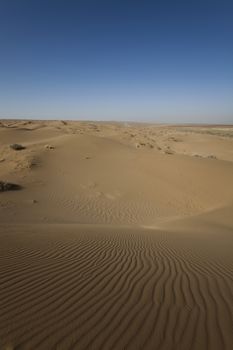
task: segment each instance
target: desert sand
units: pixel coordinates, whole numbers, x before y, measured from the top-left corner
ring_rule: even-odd
[[[212,350],[233,349],[233,126],[203,125],[163,125],[131,123],[54,121],[0,120],[0,183],[14,183],[19,187],[0,191],[0,349],[50,350],[55,349],[127,349]],[[12,144],[23,145],[22,149],[13,149]]]

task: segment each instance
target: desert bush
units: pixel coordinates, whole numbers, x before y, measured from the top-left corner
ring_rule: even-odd
[[[10,147],[11,148],[14,150],[18,150],[16,151],[20,150],[24,150],[25,148],[25,147],[19,144],[11,144]]]
[[[0,182],[0,192],[11,191],[20,190],[21,188],[21,186],[17,184],[1,181]]]

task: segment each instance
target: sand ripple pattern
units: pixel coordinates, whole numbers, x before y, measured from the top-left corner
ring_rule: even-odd
[[[51,349],[99,349],[103,350],[114,349],[204,349],[233,349],[233,314],[232,305],[233,297],[232,266],[203,256],[190,247],[176,248],[172,243],[175,238],[171,239],[168,234],[161,232],[153,232],[144,229],[96,228],[71,225],[26,227],[20,226],[14,229],[5,226],[1,227],[0,266],[0,349]]]

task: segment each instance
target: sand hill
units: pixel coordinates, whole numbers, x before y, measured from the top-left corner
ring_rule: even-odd
[[[185,349],[233,349],[233,256],[233,126],[152,125],[148,124],[57,121],[11,121],[1,120],[0,125],[0,182],[18,184],[17,190],[0,191],[0,349]],[[13,144],[22,145],[24,149],[17,149]]]

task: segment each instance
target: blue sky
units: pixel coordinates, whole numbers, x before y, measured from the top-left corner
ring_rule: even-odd
[[[120,0],[0,0],[0,117],[46,118],[155,121],[160,122],[219,122],[226,123],[233,122],[233,2],[229,0],[176,1]]]

